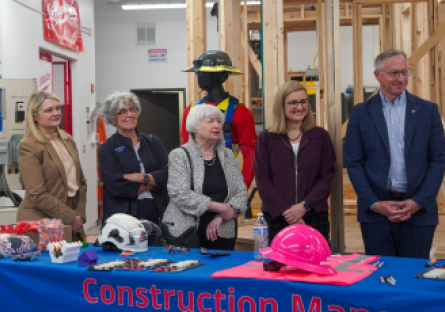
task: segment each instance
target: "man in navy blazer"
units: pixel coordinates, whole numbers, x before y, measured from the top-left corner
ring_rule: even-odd
[[[438,207],[436,198],[444,176],[445,164],[445,141],[444,130],[437,104],[422,99],[407,92],[408,78],[411,74],[405,53],[395,49],[387,49],[376,57],[374,74],[380,85],[380,92],[366,101],[355,106],[352,111],[346,133],[345,154],[349,176],[357,195],[358,220],[361,225],[366,254],[418,258],[428,258],[438,220]]]

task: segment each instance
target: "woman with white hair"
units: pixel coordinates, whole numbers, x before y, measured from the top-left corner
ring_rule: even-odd
[[[139,219],[145,219],[159,224],[165,206],[162,197],[162,192],[166,177],[166,169],[168,161],[167,153],[160,138],[150,134],[139,133],[136,127],[141,110],[141,106],[137,96],[130,92],[115,92],[104,101],[102,114],[106,123],[114,126],[118,129],[115,134],[108,138],[106,142],[99,147],[99,167],[103,182],[104,189],[103,200],[103,223],[112,215],[116,213],[123,213],[131,215]]]
[[[169,166],[167,187],[170,198],[170,202],[166,210],[163,220],[167,230],[173,237],[178,238],[192,228],[196,228],[201,247],[212,249],[234,250],[237,231],[236,217],[246,212],[248,195],[238,163],[231,150],[224,147],[224,142],[221,135],[223,117],[219,109],[210,105],[200,105],[192,109],[186,121],[186,128],[189,133],[189,141],[183,146],[172,151],[169,156]]]

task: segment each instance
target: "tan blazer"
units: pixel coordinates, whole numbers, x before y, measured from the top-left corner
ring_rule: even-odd
[[[26,192],[23,200],[18,209],[17,221],[35,221],[44,218],[60,218],[65,225],[70,225],[76,214],[86,220],[85,207],[86,209],[86,195],[87,189],[86,180],[83,174],[75,142],[72,137],[67,135],[68,139],[61,139],[74,161],[76,168],[77,181],[79,186],[77,197],[77,207],[74,209],[66,205],[68,197],[67,194],[67,181],[64,167],[57,152],[54,148],[51,142],[40,143],[30,137],[23,139],[19,145],[19,167]]]

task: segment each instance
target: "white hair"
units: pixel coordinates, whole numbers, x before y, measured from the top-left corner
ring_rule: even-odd
[[[407,59],[407,54],[401,50],[396,49],[392,48],[388,48],[379,54],[375,59],[374,64],[374,68],[377,70],[382,68],[383,62],[386,59],[391,57],[400,55],[401,56],[405,58],[406,61]]]
[[[202,105],[197,105],[192,108],[189,113],[186,122],[186,129],[189,133],[193,133],[194,130],[200,129],[200,125],[203,120],[208,117],[214,116],[220,118],[223,122],[223,115],[219,109],[212,105],[200,104]]]
[[[137,111],[137,117],[139,117],[141,110],[141,106],[137,96],[131,92],[118,92],[116,91],[104,100],[103,105],[102,115],[104,119],[106,124],[116,126],[116,117],[115,119],[116,108],[124,108],[124,104],[131,103],[136,107]]]

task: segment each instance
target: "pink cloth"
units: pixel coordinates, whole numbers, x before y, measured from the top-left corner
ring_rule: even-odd
[[[211,278],[245,278],[272,279],[303,282],[338,285],[346,286],[351,285],[361,280],[370,275],[377,270],[375,266],[369,264],[379,259],[379,256],[364,256],[357,254],[342,256],[331,256],[331,266],[339,273],[335,275],[320,275],[307,272],[290,267],[282,267],[278,272],[268,272],[263,270],[263,262],[252,261],[237,267],[213,273]]]

